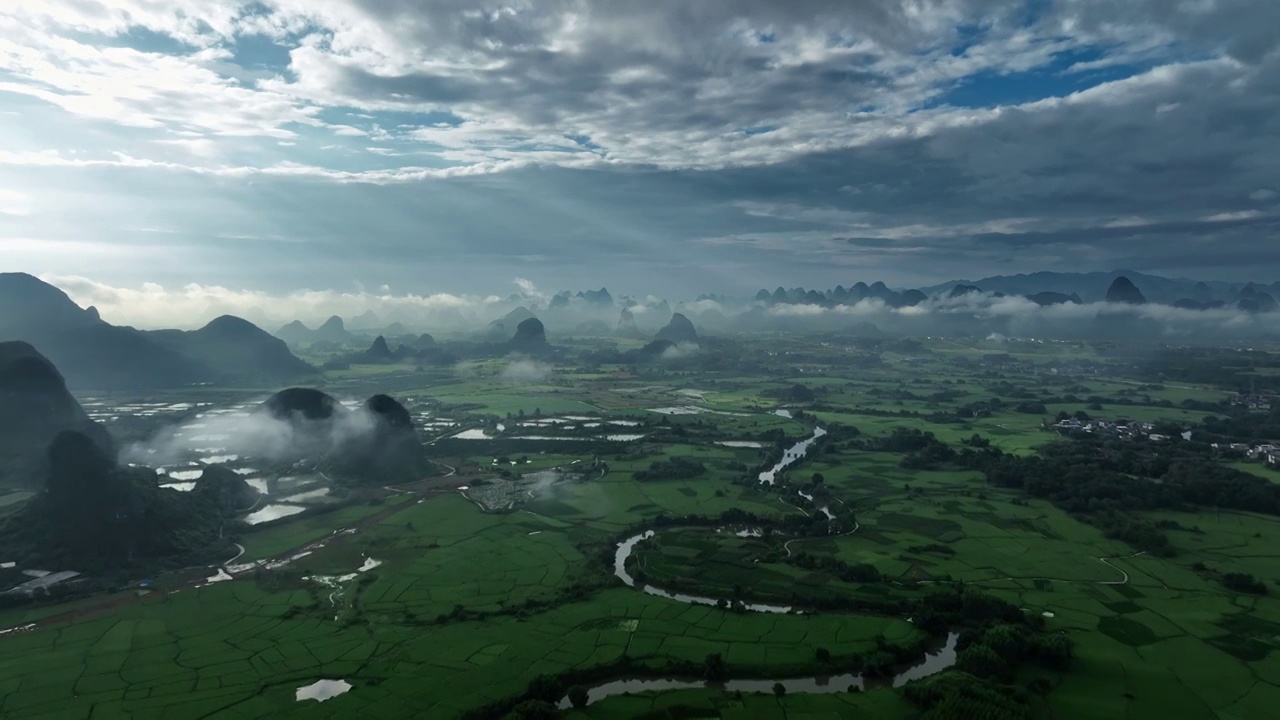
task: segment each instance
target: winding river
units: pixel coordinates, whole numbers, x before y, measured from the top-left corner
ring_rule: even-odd
[[[637,587],[647,594],[689,604],[716,606],[720,603],[721,599],[671,592],[649,584],[639,586],[635,579],[626,570],[625,563],[639,543],[654,536],[654,530],[649,530],[633,536],[619,543],[615,555],[614,574],[629,587]],[[798,442],[786,451],[780,461],[771,469],[760,474],[759,478],[762,483],[773,484],[778,473],[803,458],[812,444],[827,433],[824,428],[815,427],[813,434],[809,437]],[[792,612],[792,607],[788,606],[753,603],[744,606],[748,611],[783,614]],[[835,517],[828,508],[824,507],[819,509],[831,520]]]
[[[813,434],[809,437],[797,443],[784,452],[783,457],[770,469],[759,474],[759,481],[763,484],[774,484],[778,473],[803,458],[812,444],[817,440],[828,433],[823,427],[815,427]]]
[[[627,571],[625,565],[627,559],[641,541],[651,538],[656,534],[652,529],[633,536],[619,543],[615,555],[614,571],[616,576],[630,587],[638,587],[636,580]],[[715,598],[698,596],[681,593],[672,593],[656,586],[645,584],[639,588],[647,594],[689,604],[717,606],[721,600]],[[748,611],[784,614],[792,611],[791,606],[783,606],[753,603],[744,605]]]
[[[622,678],[598,684],[588,688],[588,704],[593,704],[614,696],[633,693],[715,688],[728,692],[759,693],[773,693],[775,684],[781,683],[788,694],[816,694],[846,692],[853,688],[862,689],[900,686],[939,673],[955,664],[958,635],[952,632],[936,651],[925,655],[924,659],[889,678],[870,678],[850,673],[834,676],[815,676],[775,679],[740,679],[719,683],[687,678]],[[615,553],[614,574],[628,587],[637,587],[647,594],[689,604],[718,606],[721,599],[671,592],[649,584],[640,585],[627,571],[626,562],[638,544],[655,536],[655,530],[647,530],[619,542]],[[773,484],[779,472],[803,458],[812,444],[827,433],[822,427],[816,427],[812,436],[799,442],[785,452],[781,460],[771,469],[760,474],[760,483]],[[748,604],[744,606],[748,611],[784,614],[792,612],[792,607],[762,604]],[[560,709],[569,709],[572,705],[566,695],[558,704]],[[820,511],[830,519],[835,519],[829,507],[820,507]]]
[[[860,674],[844,674],[833,676],[813,676],[773,679],[740,679],[719,683],[687,678],[624,678],[603,683],[588,688],[588,704],[593,704],[614,696],[632,693],[714,688],[729,692],[758,693],[773,693],[775,683],[781,683],[787,694],[826,694],[847,692],[852,686],[861,690],[904,686],[909,682],[925,678],[946,670],[955,664],[958,634],[951,633],[939,649],[926,655],[923,660],[888,678],[867,678]],[[566,696],[559,701],[559,709],[569,709],[572,705]]]

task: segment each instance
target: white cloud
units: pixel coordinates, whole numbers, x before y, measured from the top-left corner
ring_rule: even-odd
[[[1247,210],[1245,211],[1239,211],[1220,213],[1208,216],[1202,219],[1208,222],[1224,222],[1246,220],[1261,217],[1262,213],[1257,210]]]
[[[214,141],[207,138],[182,138],[184,139],[164,140],[160,140],[156,142],[161,145],[177,148],[194,156],[205,158],[211,157],[216,154],[217,145]]]
[[[0,165],[79,168],[92,167],[107,167],[145,169],[158,169],[232,178],[260,176],[322,179],[342,183],[363,183],[381,185],[414,182],[425,180],[488,174],[524,166],[527,162],[520,160],[478,163],[471,165],[440,168],[429,168],[413,166],[376,170],[348,171],[284,161],[268,166],[206,166],[134,157],[124,153],[115,153],[114,159],[69,157],[55,151],[29,152],[0,151]]]
[[[288,139],[297,135],[288,125],[320,125],[314,117],[321,109],[283,94],[264,91],[220,72],[217,65],[232,58],[226,49],[208,48],[185,54],[146,52],[126,47],[96,46],[32,26],[23,15],[0,15],[0,68],[10,79],[0,84],[0,91],[30,96],[57,106],[74,115],[138,128],[184,130],[196,128],[217,136],[264,136]]]
[[[177,327],[182,328],[200,327],[218,315],[232,314],[263,324],[269,332],[294,319],[316,324],[335,314],[350,318],[371,309],[382,317],[404,317],[417,320],[421,326],[449,323],[451,330],[458,317],[478,328],[505,307],[494,298],[442,293],[424,295],[383,292],[342,292],[331,290],[303,290],[287,293],[273,293],[197,284],[171,288],[155,283],[145,283],[136,287],[119,287],[78,276],[41,276],[44,280],[62,289],[81,306],[95,306],[108,322],[131,325],[146,329]]]
[[[326,127],[336,134],[341,136],[356,137],[363,137],[369,134],[365,131],[350,125],[329,125]]]
[[[520,384],[528,384],[540,382],[550,374],[552,367],[548,364],[526,359],[518,359],[510,362],[500,373],[500,378],[505,381]]]
[[[518,287],[522,296],[529,299],[537,301],[544,304],[550,299],[550,295],[539,290],[533,282],[524,278],[517,277],[513,279],[513,283]]]
[[[768,309],[768,315],[794,322],[822,323],[827,327],[841,327],[854,320],[870,322],[885,330],[923,335],[949,331],[955,328],[974,329],[968,322],[974,319],[1004,328],[1004,335],[1034,336],[1038,334],[1050,336],[1073,335],[1096,337],[1095,323],[1108,317],[1130,317],[1147,324],[1146,330],[1157,330],[1171,336],[1204,336],[1224,331],[1273,333],[1280,329],[1280,312],[1253,314],[1230,307],[1211,310],[1189,310],[1161,304],[1130,305],[1101,302],[1082,304],[1067,303],[1042,306],[1024,297],[973,293],[955,297],[934,297],[916,306],[893,308],[874,298],[856,304],[827,307],[816,305],[775,305]]]
[[[511,169],[513,160],[578,167],[599,162],[710,169],[774,163],[808,154],[934,134],[943,129],[991,121],[1002,109],[928,108],[956,83],[982,73],[1006,74],[1046,67],[1062,52],[1107,45],[1107,57],[1072,69],[1073,74],[1120,61],[1167,61],[1172,39],[1201,25],[1230,20],[1224,9],[1164,11],[1143,3],[1120,23],[1096,24],[1096,6],[1058,7],[1028,28],[1023,2],[956,0],[931,4],[773,3],[708,0],[699,3],[589,4],[571,1],[528,2],[485,13],[464,2],[371,3],[364,0],[276,0],[263,6],[236,0],[162,2],[125,0],[107,6],[64,0],[23,0],[0,11],[0,68],[15,78],[0,89],[43,99],[75,115],[143,128],[197,128],[217,136],[296,137],[299,126],[327,127],[339,136],[365,137],[363,128],[323,123],[317,116],[327,107],[374,119],[378,111],[449,112],[462,122],[419,124],[398,134],[421,143],[446,163]],[[229,48],[247,34],[262,34],[291,48],[289,74],[257,75],[237,65]],[[92,45],[69,38],[70,32],[119,36],[139,26],[178,39],[194,49],[171,54]],[[1169,73],[1157,67],[1146,81],[1113,83],[1072,95],[1066,102],[1112,102]],[[957,26],[983,27],[957,54]],[[1058,106],[1055,100],[1025,108],[1044,112]],[[1178,107],[1172,100],[1154,103],[1153,109]],[[375,125],[375,139],[388,133]]]
[[[23,193],[17,191],[0,188],[0,214],[19,216],[24,216],[29,214],[31,210],[31,204],[30,197]]]
[[[671,254],[696,242],[694,262],[723,260],[737,268],[708,282],[806,283],[804,272],[830,277],[856,267],[890,281],[965,272],[1015,272],[1052,266],[1161,268],[1189,274],[1211,246],[1219,277],[1229,263],[1250,267],[1275,244],[1273,214],[1242,216],[1249,204],[1274,202],[1279,161],[1274,123],[1280,103],[1279,2],[1236,0],[1232,3],[1086,0],[1049,4],[1029,19],[1026,0],[837,3],[829,0],[660,0],[650,3],[526,0],[483,11],[467,0],[113,0],[12,0],[0,3],[0,95],[12,104],[0,118],[0,183],[40,199],[25,221],[8,212],[6,232],[15,237],[120,240],[120,223],[101,223],[103,197],[186,232],[186,278],[204,270],[192,257],[219,254],[201,238],[193,197],[224,210],[220,217],[275,218],[276,234],[309,237],[337,226],[335,206],[362,194],[352,225],[378,228],[378,272],[443,245],[464,236],[477,257],[558,257],[559,249],[577,242],[575,260]],[[423,194],[422,202],[406,203],[400,190],[300,188],[280,181],[384,185],[513,172]],[[1063,97],[1005,96],[1006,83],[983,84],[1030,70],[1058,75],[1035,86]],[[773,253],[746,274],[739,253]],[[83,272],[85,267],[52,260],[37,269]],[[486,202],[452,202],[453,190],[473,191]],[[38,209],[57,206],[77,209],[55,217]]]

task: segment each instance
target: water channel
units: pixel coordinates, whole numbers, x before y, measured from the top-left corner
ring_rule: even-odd
[[[654,531],[650,530],[631,537],[619,544],[615,556],[615,575],[630,587],[637,587],[637,582],[627,571],[625,565],[627,559],[639,543],[654,536]],[[646,584],[639,588],[647,594],[689,604],[716,606],[722,601],[716,598],[698,596],[681,593],[672,593],[658,587]],[[792,611],[791,606],[784,606],[761,604],[746,604],[745,607],[748,611],[784,614]]]
[[[853,687],[861,690],[883,688],[898,688],[910,682],[929,677],[955,665],[958,634],[950,633],[941,647],[934,652],[926,654],[923,660],[888,678],[867,678],[860,674],[849,673],[833,676],[811,676],[791,678],[729,680],[723,683],[684,678],[623,678],[588,687],[588,704],[594,704],[610,697],[632,693],[714,688],[729,692],[756,693],[773,693],[775,684],[781,683],[787,694],[826,694],[847,692]],[[561,710],[572,707],[566,696],[558,702]]]
[[[772,484],[778,472],[803,458],[810,446],[818,439],[827,434],[824,428],[816,427],[810,437],[798,442],[785,452],[784,456],[771,470],[761,473],[760,481]],[[625,562],[639,543],[654,536],[654,530],[649,530],[626,539],[618,545],[615,555],[614,571],[616,576],[630,587],[637,587],[637,581],[626,571]],[[639,588],[647,594],[689,604],[716,606],[720,604],[721,599],[678,593],[673,593],[652,585],[645,584]],[[792,607],[786,606],[755,603],[744,605],[748,611],[784,614],[792,611]],[[830,519],[834,519],[834,515],[825,506],[822,511]]]
[[[759,481],[764,484],[774,485],[777,474],[789,466],[797,462],[804,457],[811,445],[817,440],[828,433],[823,427],[815,427],[813,434],[808,438],[797,443],[785,451],[783,457],[770,469],[759,474]]]
[[[955,664],[958,634],[952,633],[938,650],[927,654],[922,661],[889,678],[867,678],[859,674],[772,679],[741,679],[716,684],[705,680],[674,678],[623,678],[595,685],[588,689],[588,705],[610,697],[631,693],[713,688],[718,688],[727,692],[772,693],[776,683],[781,683],[788,694],[796,693],[805,694],[846,692],[851,688],[900,687],[906,683],[936,674]],[[615,553],[614,574],[629,587],[638,587],[637,581],[627,571],[626,562],[639,543],[654,537],[656,531],[646,530],[619,543]],[[773,484],[778,472],[801,459],[816,440],[826,434],[825,429],[817,427],[812,436],[791,447],[773,468],[760,474],[760,482]],[[644,593],[684,603],[717,606],[721,599],[672,592],[647,584],[639,587]],[[792,607],[762,604],[749,604],[744,607],[753,612],[792,613]],[[566,696],[558,703],[561,709],[571,708],[570,702]],[[830,520],[835,516],[824,506],[821,510]]]

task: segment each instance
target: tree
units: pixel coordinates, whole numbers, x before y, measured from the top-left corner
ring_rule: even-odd
[[[1039,637],[1035,645],[1036,655],[1040,662],[1050,668],[1061,671],[1069,669],[1074,658],[1074,654],[1072,642],[1066,635],[1058,634],[1056,635],[1047,635]]]
[[[544,674],[536,677],[531,681],[526,690],[526,696],[532,700],[539,700],[551,703],[558,702],[565,692],[563,682],[554,676]]]
[[[814,472],[811,479],[813,484],[820,485],[824,483],[825,479],[824,475],[821,473]]]
[[[786,391],[786,395],[792,400],[798,402],[812,402],[815,398],[813,391],[804,385],[797,383]]]
[[[574,708],[580,709],[586,707],[589,701],[589,693],[587,689],[580,685],[575,685],[569,689],[567,695],[570,702]]]
[[[1268,590],[1265,584],[1250,574],[1244,573],[1233,572],[1227,573],[1222,577],[1222,584],[1229,589],[1239,592],[1263,595],[1268,594]]]
[[[773,687],[773,691],[776,697],[781,698],[786,695],[786,687],[780,682],[776,682]]]
[[[990,648],[984,645],[971,645],[957,655],[956,668],[981,678],[998,679],[1006,675],[1008,671],[1008,665]]]
[[[717,653],[707,655],[704,660],[704,676],[707,680],[714,681],[722,680],[728,676],[728,670],[726,662],[721,654]]]
[[[826,647],[820,647],[815,650],[815,657],[817,661],[826,664],[831,662],[831,653]]]

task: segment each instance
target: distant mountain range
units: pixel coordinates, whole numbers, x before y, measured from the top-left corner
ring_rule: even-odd
[[[229,316],[217,318],[199,330],[186,332],[177,330],[143,331],[104,322],[94,308],[81,309],[62,290],[24,273],[0,273],[0,341],[22,341],[31,345],[61,370],[68,384],[79,388],[105,390],[169,387],[206,382],[254,380],[276,383],[315,374],[316,370],[294,356],[283,342],[244,320]]]
[[[1070,273],[1048,272],[987,277],[977,280],[958,280],[920,289],[928,295],[946,291],[959,284],[976,286],[987,292],[998,292],[1007,295],[1031,295],[1048,292],[1067,295],[1076,294],[1083,302],[1095,302],[1104,300],[1112,284],[1118,277],[1125,277],[1141,291],[1147,301],[1171,305],[1182,299],[1204,302],[1221,301],[1226,304],[1235,304],[1246,287],[1275,296],[1280,293],[1280,282],[1264,285],[1253,283],[1232,283],[1217,281],[1199,281],[1183,278],[1170,278],[1127,270],[1117,270],[1108,272]]]
[[[646,340],[657,338],[677,345],[695,343],[723,332],[777,332],[812,331],[859,335],[1036,335],[1089,338],[1103,327],[1114,337],[1127,338],[1150,331],[1150,337],[1173,337],[1149,318],[1175,318],[1181,325],[1180,338],[1185,341],[1271,336],[1273,325],[1265,315],[1230,324],[1209,312],[1155,313],[1132,306],[1167,305],[1186,311],[1236,310],[1254,316],[1279,310],[1280,284],[1204,282],[1124,271],[1089,273],[1043,272],[946,283],[919,289],[890,288],[883,282],[860,282],[824,290],[780,287],[737,300],[705,294],[676,306],[657,298],[613,297],[607,289],[557,294],[543,307],[526,294],[484,305],[498,318],[489,323],[459,314],[444,325],[452,335],[439,345],[431,335],[410,333],[405,325],[421,327],[421,318],[405,316],[367,334],[349,331],[348,324],[364,327],[381,324],[387,315],[399,315],[403,308],[391,308],[380,318],[372,309],[349,320],[334,315],[314,329],[294,320],[272,335],[238,316],[219,316],[198,330],[139,330],[105,322],[95,308],[81,308],[59,289],[23,273],[0,274],[0,341],[23,341],[60,369],[67,385],[77,390],[133,390],[205,383],[236,383],[279,386],[314,377],[318,371],[295,355],[289,345],[304,349],[328,370],[366,363],[448,365],[463,357],[490,357],[508,352],[557,354],[573,344],[559,342],[570,336]],[[1080,319],[1096,314],[1145,316],[1122,329],[1116,316],[1091,324]],[[1047,307],[1103,302],[1114,305],[1096,310]],[[1043,313],[1025,303],[1002,301],[1019,296],[1047,309]]]
[[[1280,296],[1280,281],[1271,284],[1211,282],[1169,278],[1122,270],[1110,272],[1076,273],[1041,272],[1008,276],[994,276],[976,280],[958,280],[918,289],[893,290],[880,281],[869,285],[860,281],[846,289],[840,285],[828,290],[779,287],[771,292],[763,288],[752,298],[755,305],[816,305],[826,307],[856,304],[864,300],[879,300],[894,308],[915,306],[931,298],[955,299],[969,295],[988,294],[1000,297],[1025,297],[1042,306],[1069,303],[1076,304],[1106,301],[1131,305],[1152,303],[1176,306],[1183,309],[1202,310],[1228,307],[1251,312],[1267,312],[1277,309],[1276,297]]]

